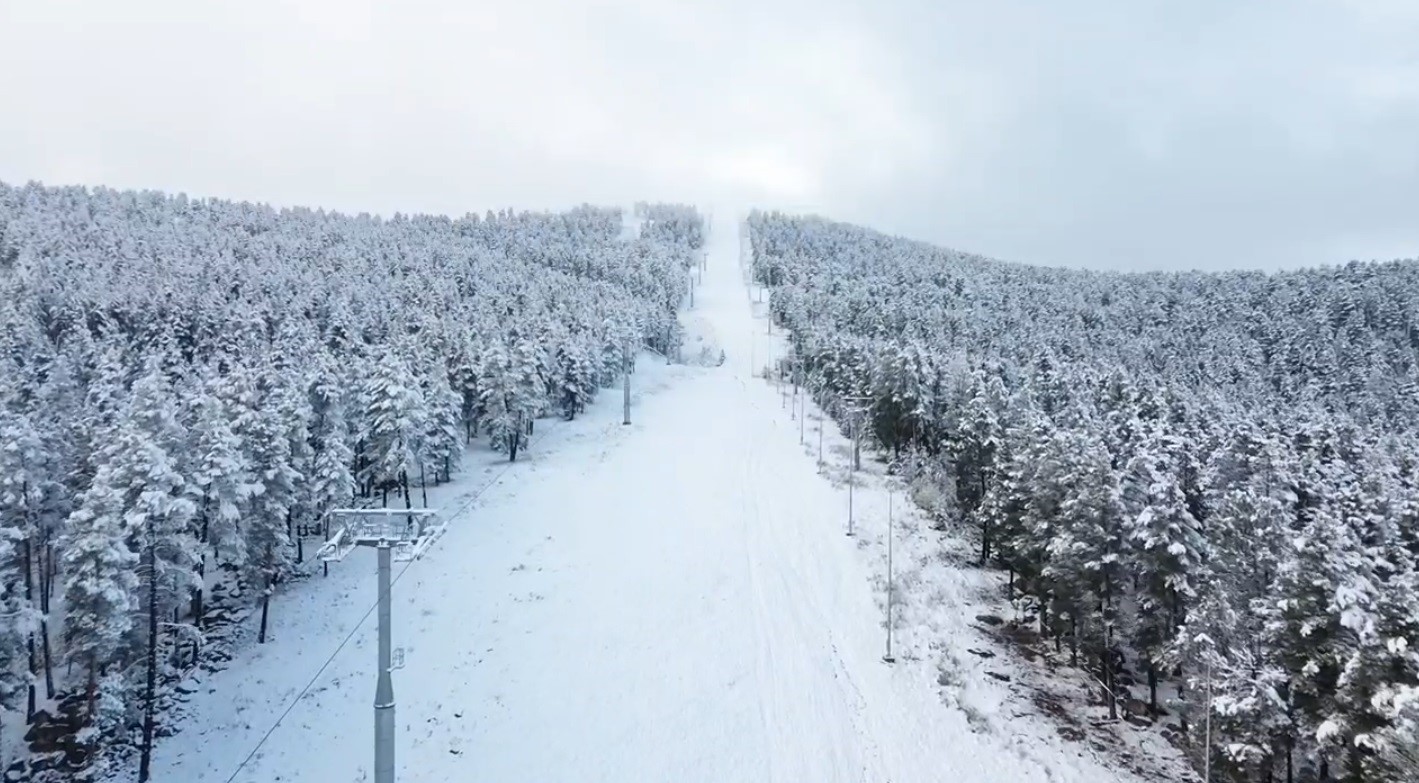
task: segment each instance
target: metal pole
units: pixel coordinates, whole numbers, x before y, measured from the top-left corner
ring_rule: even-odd
[[[886,616],[886,650],[883,660],[887,663],[894,663],[895,659],[892,652],[893,580],[893,534],[892,507],[893,497],[889,490],[889,509],[887,529],[887,593]]]
[[[862,411],[857,409],[854,413],[855,428],[854,426],[853,451],[853,470],[860,470],[860,449],[862,422],[861,423]]]
[[[631,424],[631,417],[630,413],[631,409],[630,360],[630,356],[629,347],[624,351],[623,362],[623,404],[624,408],[623,425],[627,425]]]
[[[817,420],[818,418],[818,467],[821,472],[824,463],[823,454],[824,413],[819,409]]]
[[[395,704],[390,667],[391,663],[391,544],[382,540],[377,546],[379,603],[378,608],[378,672],[375,702],[375,783],[394,783],[394,754]]]
[[[854,536],[854,496],[855,470],[850,466],[848,483],[849,489],[849,518],[848,523],[847,536]]]
[[[795,415],[796,395],[792,396],[788,395],[788,386],[786,382],[784,385],[784,395],[786,406],[790,412],[790,418],[792,421]],[[796,381],[796,371],[790,368],[787,371],[792,378]],[[793,361],[791,358],[787,361]]]

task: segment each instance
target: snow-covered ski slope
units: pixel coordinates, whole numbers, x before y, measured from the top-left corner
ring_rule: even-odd
[[[1011,717],[979,671],[961,671],[949,698],[928,634],[908,634],[897,664],[883,663],[883,539],[887,497],[880,484],[856,493],[860,535],[845,536],[847,489],[818,473],[813,409],[803,435],[774,387],[753,372],[767,363],[772,340],[754,310],[740,267],[738,225],[720,213],[689,325],[724,346],[723,367],[668,367],[648,356],[634,376],[638,392],[631,427],[620,426],[620,395],[611,389],[577,422],[541,422],[526,460],[508,467],[481,450],[460,481],[434,492],[430,504],[455,509],[472,500],[432,551],[394,584],[394,644],[408,649],[407,667],[396,672],[398,780],[413,782],[699,781],[1033,783],[1097,783],[1140,780],[1113,770],[1036,716]],[[181,733],[158,744],[155,781],[226,781],[373,603],[373,553],[362,551],[273,603],[273,642],[244,651],[232,667],[197,684]],[[339,783],[372,778],[375,625],[371,615],[234,780]],[[846,464],[842,437],[828,432],[829,462]],[[954,595],[948,589],[930,598],[949,614]],[[910,544],[896,554],[903,569],[913,569]]]

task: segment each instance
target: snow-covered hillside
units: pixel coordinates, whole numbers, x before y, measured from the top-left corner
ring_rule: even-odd
[[[936,532],[895,495],[899,614],[896,664],[883,662],[888,481],[868,457],[854,494],[856,536],[847,537],[847,443],[836,430],[823,433],[826,466],[818,468],[818,418],[811,404],[804,422],[782,390],[755,374],[777,349],[743,279],[736,225],[721,218],[694,308],[684,317],[693,336],[723,347],[727,362],[717,367],[666,366],[649,356],[637,371],[633,425],[622,427],[617,396],[605,394],[577,421],[542,424],[524,462],[468,465],[462,478],[431,493],[430,505],[457,512],[435,550],[402,573],[394,588],[394,644],[408,649],[408,666],[396,673],[399,781],[953,781],[957,783],[1142,781],[1060,733],[987,670],[1010,677],[1016,667],[965,653],[989,642],[969,626],[980,596],[963,571],[922,593],[920,574],[945,569]],[[360,625],[375,599],[373,557],[361,553],[293,591],[290,608],[273,618],[273,640],[196,684],[181,733],[158,744],[155,780],[348,782],[370,777],[375,654],[373,618]]]

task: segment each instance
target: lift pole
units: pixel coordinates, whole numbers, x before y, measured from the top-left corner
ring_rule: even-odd
[[[895,659],[892,653],[892,627],[894,591],[893,586],[893,511],[892,506],[893,498],[889,489],[889,510],[887,524],[887,589],[886,612],[886,650],[882,660],[889,664],[894,663]]]
[[[445,532],[446,522],[435,522],[437,511],[433,509],[399,509],[387,508],[349,509],[331,509],[328,518],[339,523],[334,533],[316,553],[324,561],[341,561],[358,546],[374,547],[377,554],[378,619],[377,678],[374,702],[375,734],[375,783],[395,783],[395,701],[392,683],[392,670],[402,667],[404,658],[402,649],[396,653],[392,648],[391,599],[391,563],[396,551],[401,562],[416,559]]]
[[[375,783],[394,783],[394,769],[395,705],[391,670],[391,543],[386,540],[377,544],[379,601],[378,608],[378,665],[377,686],[374,704],[375,714]]]

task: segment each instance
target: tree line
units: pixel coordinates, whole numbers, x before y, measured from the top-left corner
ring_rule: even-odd
[[[0,708],[29,717],[72,687],[83,691],[83,741],[99,761],[138,733],[145,776],[153,732],[156,681],[195,663],[203,640],[204,597],[219,579],[235,579],[260,606],[258,641],[264,641],[271,600],[305,555],[303,534],[317,529],[327,510],[356,502],[409,504],[420,487],[450,479],[468,442],[479,439],[515,459],[536,419],[552,413],[572,419],[623,372],[642,346],[668,352],[680,337],[676,316],[699,239],[698,214],[672,209],[676,223],[639,237],[622,238],[622,210],[585,206],[562,213],[496,212],[459,218],[398,214],[387,218],[141,192],[0,183],[0,546]]]
[[[749,219],[754,280],[769,287],[772,318],[792,333],[791,367],[832,415],[848,426],[855,415],[841,401],[866,395],[865,432],[914,480],[931,484],[943,501],[934,511],[973,530],[980,563],[1007,571],[1007,590],[1039,636],[1096,680],[1100,707],[1116,717],[1123,701],[1143,702],[1149,715],[1176,725],[1199,770],[1209,758],[1213,780],[1394,782],[1419,779],[1419,348],[1419,262],[1364,263],[1270,274],[1248,272],[1128,274],[1030,267],[951,251],[818,218],[756,212]]]

